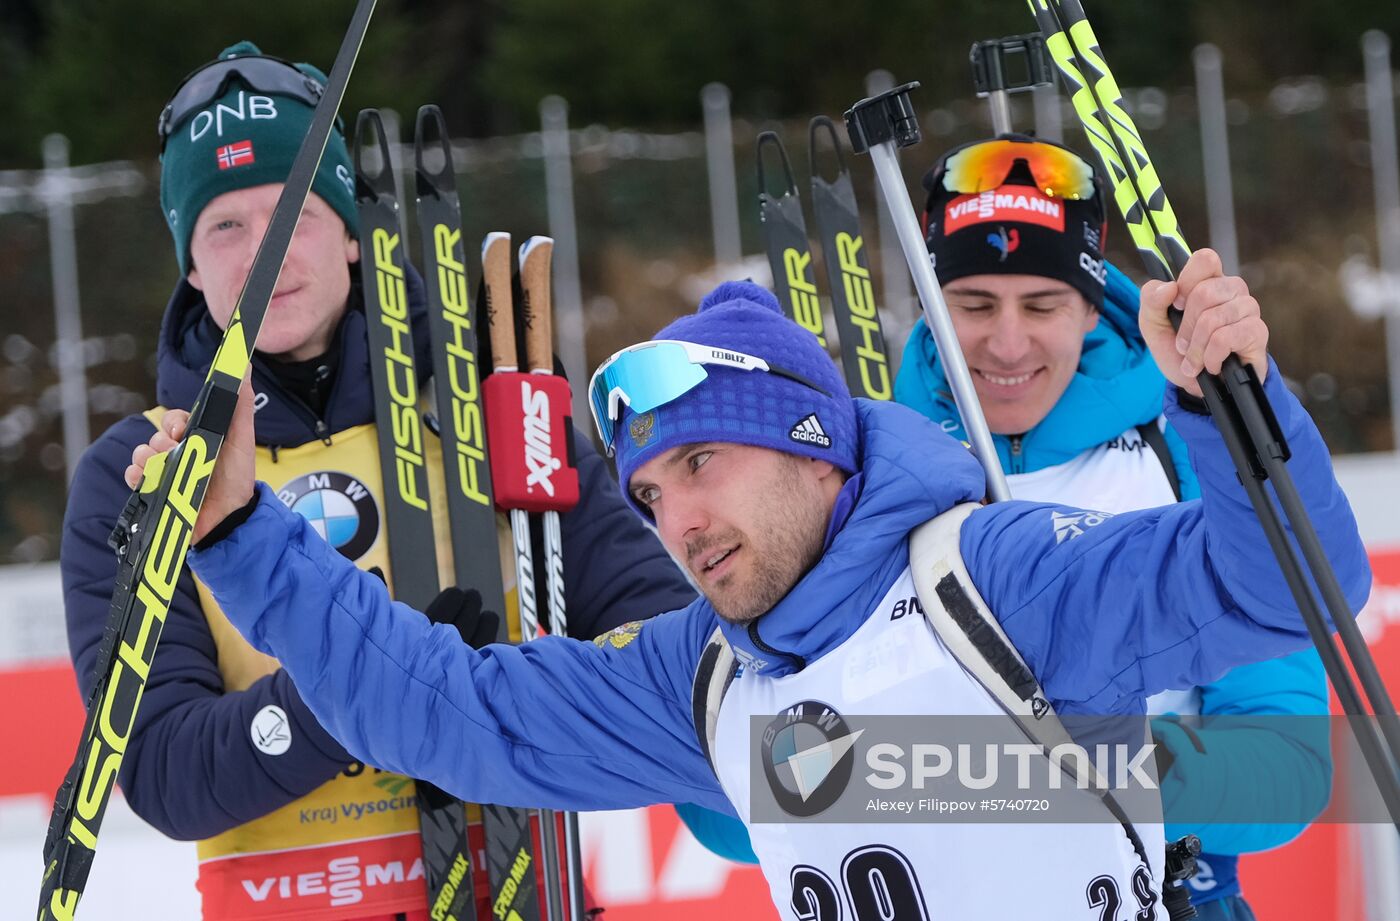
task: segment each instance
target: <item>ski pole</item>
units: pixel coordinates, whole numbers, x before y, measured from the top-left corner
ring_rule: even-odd
[[[562,545],[557,513],[576,504],[579,491],[578,471],[570,462],[568,412],[572,401],[567,380],[553,375],[552,349],[549,345],[548,302],[548,257],[553,243],[546,238],[534,237],[521,249],[522,306],[528,365],[536,368],[535,373],[521,373],[515,333],[515,312],[511,295],[509,235],[492,232],[482,247],[488,317],[495,370],[482,389],[487,402],[487,424],[497,505],[509,511],[515,549],[518,603],[523,641],[542,636],[535,584],[531,514],[554,512],[552,528],[546,521],[544,542],[547,570],[547,593],[558,601],[557,610],[562,610]],[[562,920],[559,837],[553,810],[541,809],[540,814],[541,863],[544,868],[545,895],[551,921]]]
[[[482,249],[484,311],[492,348],[493,373],[482,386],[482,396],[486,409],[487,437],[496,504],[509,510],[516,578],[517,606],[522,641],[529,641],[538,629],[532,544],[527,513],[513,506],[504,498],[511,490],[516,466],[513,450],[520,443],[518,434],[512,439],[512,421],[517,433],[521,420],[520,399],[505,384],[505,375],[515,375],[519,366],[515,338],[509,233],[493,232],[486,237]],[[493,904],[497,910],[519,911],[527,919],[541,918],[535,872],[542,861],[535,851],[527,812],[515,809],[515,814],[524,818],[520,827],[521,847],[514,851],[503,842],[493,843],[488,833],[488,870],[492,871]],[[507,427],[499,438],[492,434],[497,419]],[[522,875],[512,872],[524,860],[531,869]],[[518,878],[521,884],[511,896],[513,878]],[[500,397],[493,398],[493,385],[500,385]]]
[[[550,237],[534,236],[521,246],[519,257],[527,364],[530,374],[550,376],[556,382],[553,354],[551,276],[553,241]],[[542,513],[550,633],[566,637],[568,633],[564,588],[561,512],[574,504],[562,489],[551,497],[553,506]],[[569,921],[582,921],[584,914],[582,869],[577,813],[565,812],[563,818],[564,828],[563,861],[568,882]],[[558,868],[551,865],[550,874],[555,874]],[[557,897],[557,884],[554,891],[546,893]],[[568,438],[566,429],[558,436]],[[532,435],[527,427],[527,442]]]
[[[1202,392],[1338,697],[1357,734],[1357,740],[1394,823],[1400,827],[1400,721],[1285,463],[1290,454],[1255,372],[1230,355],[1218,376],[1202,371],[1198,378]],[[1075,110],[1114,187],[1115,197],[1150,276],[1170,281],[1182,269],[1192,253],[1182,236],[1173,210],[1092,29],[1078,0],[1027,0],[1057,65],[1070,88]],[[1264,479],[1271,481],[1295,538],[1375,714],[1376,722],[1367,721],[1363,702],[1326,627],[1325,620],[1277,509],[1264,489]],[[1179,323],[1179,313],[1172,312],[1173,324]]]
[[[1038,32],[975,42],[971,49],[970,58],[976,95],[987,98],[994,135],[1012,134],[1013,128],[1009,98],[1012,94],[1033,89],[1038,86],[1054,86],[1053,68],[1042,37]]]
[[[986,474],[988,495],[996,502],[1010,499],[1009,488],[1003,472],[964,357],[914,213],[894,150],[896,146],[906,147],[920,142],[920,129],[908,94],[920,84],[912,82],[859,102],[844,114],[851,145],[856,153],[870,153],[881,193],[885,200],[920,299],[924,316],[934,337],[958,409],[973,449]]]

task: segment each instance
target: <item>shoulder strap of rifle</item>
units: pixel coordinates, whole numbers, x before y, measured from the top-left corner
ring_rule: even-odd
[[[1154,420],[1136,427],[1143,440],[1155,453],[1167,478],[1176,500],[1180,501],[1182,497],[1182,490],[1179,476],[1163,431],[1158,425],[1158,420]]]
[[[981,506],[975,503],[963,503],[916,528],[910,538],[910,564],[916,591],[929,624],[947,649],[974,678],[979,681],[1016,722],[1028,738],[1048,755],[1057,745],[1074,743],[1036,678],[978,592],[961,557],[959,535],[965,520]],[[1080,767],[1092,771],[1088,786],[1097,792],[1108,810],[1121,825],[1140,858],[1151,867],[1146,851],[1131,821],[1108,790],[1107,782],[1093,765],[1079,765],[1074,758],[1059,759],[1060,766],[1077,785]]]
[[[692,690],[692,705],[693,721],[700,746],[713,771],[715,766],[713,753],[719,713],[724,696],[737,673],[739,662],[719,627],[716,627],[706,644],[698,663]]]

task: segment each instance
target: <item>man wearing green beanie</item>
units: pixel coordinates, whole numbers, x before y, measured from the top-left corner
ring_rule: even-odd
[[[414,790],[407,779],[359,764],[317,721],[276,660],[258,653],[236,633],[204,586],[186,570],[181,574],[119,778],[132,810],[173,839],[198,840],[199,884],[205,918],[427,919],[428,911]],[[159,340],[156,408],[113,425],[84,455],[71,487],[61,553],[70,651],[84,695],[89,691],[116,573],[116,560],[105,543],[129,492],[121,478],[134,446],[146,443],[169,409],[191,408],[231,316],[326,79],[319,69],[265,55],[253,44],[241,41],[187,77],[161,113],[161,200],[181,277],[166,309]],[[258,477],[276,484],[281,501],[310,520],[334,547],[360,567],[389,571],[366,322],[360,286],[353,169],[343,133],[332,132],[266,314],[253,361]],[[628,510],[591,442],[575,437],[582,501],[562,519],[570,632],[588,639],[629,621],[685,605],[695,596],[653,535]],[[420,374],[428,374],[427,306],[422,280],[410,266],[406,278]],[[451,584],[445,517],[436,507],[443,584]],[[428,440],[429,469],[440,469],[438,444]],[[514,572],[503,573],[512,600]]]
[[[200,69],[185,85],[199,85],[201,75],[227,66],[229,74],[206,92],[226,91],[210,100],[178,91],[162,116],[161,206],[174,241],[178,265],[192,286],[202,292],[219,327],[227,325],[294,156],[307,130],[324,75],[309,64],[291,65],[262,56],[257,46],[245,41],[224,50],[213,66]],[[329,139],[259,340],[260,351],[300,361],[325,353],[347,305],[353,264],[359,260],[353,170],[343,134],[335,129]],[[263,80],[271,91],[260,91],[243,83],[255,67],[289,81]],[[301,98],[276,92],[305,92]]]

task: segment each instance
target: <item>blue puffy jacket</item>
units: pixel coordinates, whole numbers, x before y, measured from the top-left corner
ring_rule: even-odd
[[[1162,414],[1163,379],[1138,331],[1139,289],[1117,268],[1109,264],[1106,291],[1099,325],[1087,335],[1079,369],[1054,409],[1032,430],[1018,437],[992,436],[1003,468],[1009,473],[1028,473],[1065,462],[1133,427],[1155,421]],[[1312,804],[1314,814],[1324,808],[1330,791],[1331,761],[1327,738],[1300,732],[1279,732],[1277,722],[1256,732],[1202,730],[1192,736],[1180,728],[1159,721],[1159,740],[1170,747],[1178,761],[1163,780],[1163,795],[1169,809],[1183,798],[1183,778],[1190,775],[1195,814],[1209,812],[1198,804],[1225,798],[1257,815],[1298,813],[1297,802]],[[1202,715],[1325,715],[1328,707],[1324,672],[1315,650],[1239,667],[1200,688]],[[1282,845],[1306,827],[1298,824],[1168,824],[1170,840],[1192,832],[1201,837],[1207,849],[1195,896],[1198,903],[1238,892],[1236,855]],[[967,438],[928,327],[920,322],[911,333],[895,385],[895,400],[919,410],[957,438]],[[676,808],[694,835],[716,854],[743,862],[756,862],[746,831],[740,822],[687,804]],[[1198,497],[1200,490],[1181,439],[1169,425],[1165,435],[1184,500]],[[1307,728],[1300,720],[1288,728]]]
[[[324,727],[365,762],[428,780],[466,800],[586,810],[684,801],[732,813],[695,735],[690,694],[698,656],[719,619],[705,599],[590,643],[552,636],[520,646],[465,647],[453,631],[390,599],[380,581],[353,568],[260,484],[256,509],[228,537],[191,553],[190,563],[252,645],[279,658]],[[1299,650],[1310,642],[1212,422],[1181,409],[1169,393],[1166,407],[1201,474],[1203,500],[1109,517],[1074,539],[1057,543],[1052,517],[1062,506],[1008,501],[973,511],[961,529],[960,548],[971,578],[1062,714],[1142,713],[1144,697],[1158,689],[1210,682],[1241,661]],[[829,653],[853,634],[907,565],[908,533],[918,524],[985,491],[980,467],[958,443],[906,406],[857,401],[862,465],[824,556],[775,607],[747,628],[721,625],[729,642],[765,675],[788,675]],[[1359,609],[1370,589],[1369,567],[1349,507],[1334,479],[1321,437],[1273,368],[1265,386],[1294,452],[1290,465],[1351,605]]]

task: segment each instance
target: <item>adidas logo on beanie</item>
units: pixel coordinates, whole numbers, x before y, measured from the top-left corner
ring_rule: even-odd
[[[831,445],[831,439],[824,431],[815,413],[811,413],[801,420],[790,430],[789,437],[794,441],[816,445],[828,449]]]

